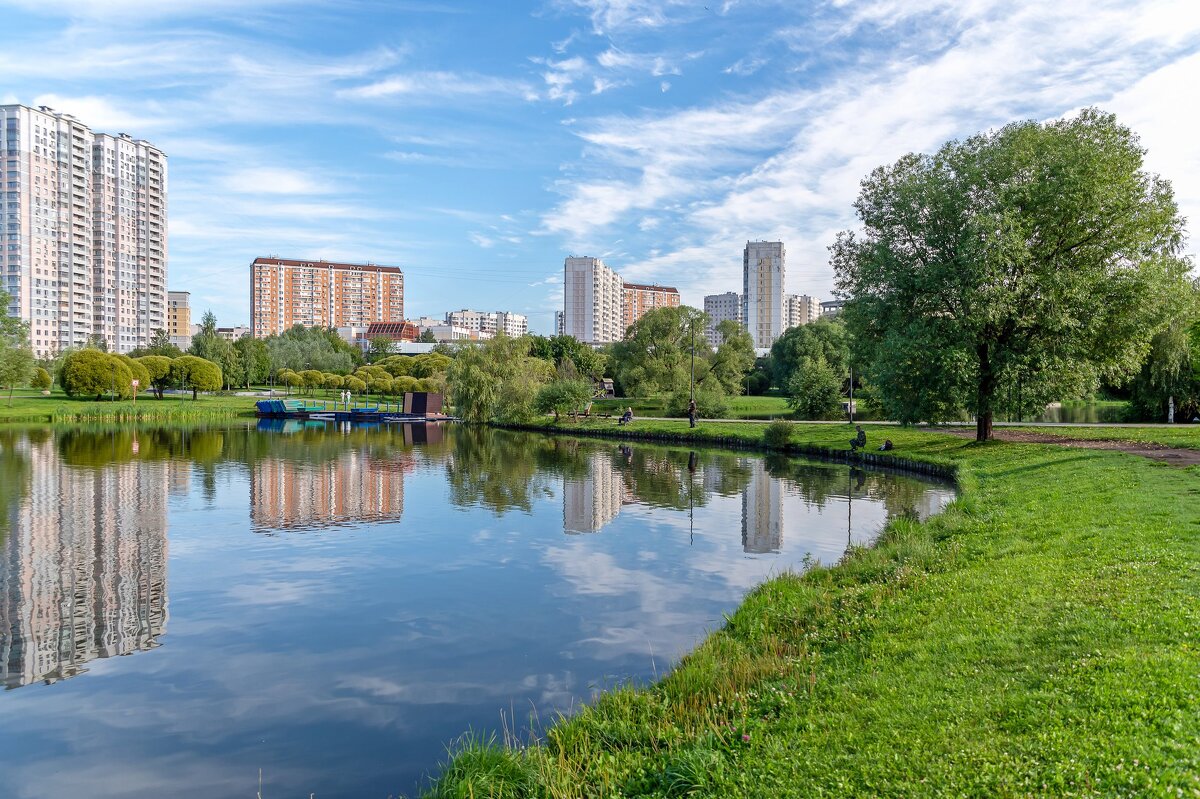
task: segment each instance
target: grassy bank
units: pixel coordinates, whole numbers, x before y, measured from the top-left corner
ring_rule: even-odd
[[[37,391],[19,390],[14,393],[12,405],[7,404],[7,396],[0,400],[0,423],[40,423],[156,421],[175,422],[212,421],[254,416],[254,398],[228,395],[202,395],[193,401],[191,395],[169,394],[160,400],[149,394],[141,394],[136,402],[128,401],[112,402],[70,398],[57,389],[46,397]]]
[[[896,457],[955,468],[963,494],[946,512],[924,524],[902,519],[889,526],[876,547],[856,551],[841,564],[767,582],[662,681],[643,690],[618,689],[552,729],[540,745],[514,750],[475,745],[462,750],[430,794],[437,797],[796,796],[1200,796],[1200,511],[1199,468],[1178,469],[1117,452],[998,442],[980,445],[938,432],[873,427],[869,444],[892,438]],[[765,426],[643,422],[629,433],[761,446]],[[846,448],[850,428],[795,425],[791,441],[796,446]],[[585,429],[612,435],[613,425],[591,422]]]
[[[787,417],[792,414],[783,396],[736,396],[726,398],[727,410],[724,416],[731,419],[753,419],[764,420]],[[602,413],[618,415],[628,407],[632,407],[636,417],[657,417],[666,416],[666,397],[652,397],[637,399],[619,398],[593,401],[592,410],[593,414]]]

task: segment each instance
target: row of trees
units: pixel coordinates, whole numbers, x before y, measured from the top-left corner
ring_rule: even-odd
[[[109,396],[115,399],[131,399],[140,388],[153,389],[161,400],[165,388],[178,387],[192,390],[194,400],[198,391],[216,391],[222,387],[222,376],[218,364],[195,356],[185,355],[175,358],[151,355],[138,358],[104,352],[93,347],[67,353],[63,358],[58,379],[65,393],[72,397],[94,397],[98,399]],[[50,377],[46,370],[39,369],[38,381],[49,387]]]

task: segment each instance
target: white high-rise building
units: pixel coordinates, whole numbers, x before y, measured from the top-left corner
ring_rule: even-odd
[[[750,463],[750,480],[743,492],[742,501],[742,543],[744,552],[755,554],[778,552],[782,546],[783,524],[783,504],[782,481],[771,476],[766,470],[764,460],[751,458]]]
[[[782,242],[748,241],[744,250],[743,267],[743,323],[752,337],[756,348],[769,348],[785,329],[784,311],[785,249]]]
[[[785,302],[785,330],[814,322],[821,316],[821,304],[814,298],[808,295],[786,295]]]
[[[124,352],[146,344],[157,329],[166,329],[167,235],[167,163],[165,154],[146,141],[93,132],[81,121],[47,107],[34,108],[0,104],[0,217],[3,221],[4,247],[0,254],[0,285],[13,296],[7,312],[29,322],[32,346],[38,355],[47,355],[69,346],[84,346],[92,335],[102,336],[111,351]]]
[[[731,320],[742,324],[742,296],[735,292],[724,292],[726,293],[704,296],[704,310],[709,318],[709,322],[706,333],[709,344],[714,347],[720,346],[721,342],[716,328],[721,322]]]
[[[591,344],[609,343],[622,339],[625,331],[623,325],[623,282],[619,275],[604,264],[600,259],[589,257],[566,257],[564,265],[564,332],[580,341]]]
[[[466,309],[448,312],[445,318],[446,324],[464,329],[490,337],[500,332],[510,337],[519,337],[528,333],[528,318],[524,315],[506,311],[490,312],[483,312]]]

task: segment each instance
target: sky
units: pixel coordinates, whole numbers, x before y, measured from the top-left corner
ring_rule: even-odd
[[[827,250],[838,231],[857,227],[852,206],[861,181],[873,168],[1018,119],[1053,120],[1091,105],[1112,112],[1141,136],[1147,167],[1172,181],[1183,215],[1200,220],[1200,3],[1195,0],[568,0],[441,2],[434,0],[0,0],[0,102],[53,106],[97,130],[148,139],[169,154],[169,288],[191,291],[194,317],[210,308],[223,326],[249,322],[249,263],[262,255],[398,265],[405,271],[407,316],[438,316],[458,308],[526,312],[534,332],[552,333],[553,312],[562,307],[562,266],[565,255],[600,256],[627,280],[677,286],[685,303],[701,307],[704,294],[741,290],[741,252],[747,240],[784,240],[788,291],[830,299],[834,283]]]

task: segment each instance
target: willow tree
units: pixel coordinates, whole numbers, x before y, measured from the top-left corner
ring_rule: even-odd
[[[847,299],[846,320],[855,342],[856,360],[865,364],[889,414],[901,421],[940,421],[967,410],[977,417],[976,440],[991,439],[993,418],[1002,398],[1014,394],[1025,409],[1086,389],[1099,377],[1120,381],[1137,371],[1153,338],[1183,301],[1188,263],[1180,256],[1184,227],[1169,182],[1142,169],[1144,152],[1136,135],[1110,115],[1089,108],[1073,118],[1045,124],[1022,122],[964,140],[947,142],[935,155],[908,154],[891,166],[877,168],[862,184],[855,208],[864,230],[840,233],[831,250],[839,293]]]

